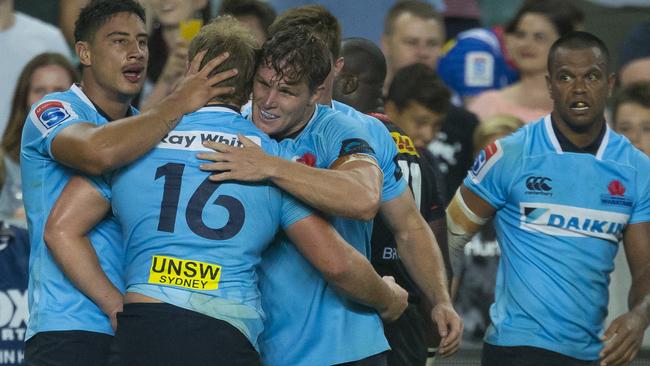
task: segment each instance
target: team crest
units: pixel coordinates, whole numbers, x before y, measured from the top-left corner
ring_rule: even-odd
[[[487,172],[503,155],[503,151],[500,145],[499,141],[495,141],[487,146],[479,153],[474,162],[471,168],[470,172],[473,176],[473,180],[477,183],[480,182]]]
[[[49,130],[72,117],[77,117],[70,105],[71,104],[62,101],[54,100],[46,101],[40,104],[33,110],[36,118],[46,130]]]

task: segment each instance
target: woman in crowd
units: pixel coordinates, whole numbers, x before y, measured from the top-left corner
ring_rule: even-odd
[[[520,73],[520,80],[503,89],[487,91],[481,94],[468,104],[468,109],[477,115],[482,120],[497,114],[511,114],[527,122],[534,121],[551,112],[552,108],[552,102],[549,96],[545,79],[547,71],[547,55],[552,44],[561,36],[581,28],[583,19],[583,13],[573,5],[562,0],[527,0],[506,28],[508,49]]]
[[[45,95],[53,92],[67,90],[78,78],[77,72],[64,55],[56,53],[42,53],[33,58],[24,68],[19,76],[12,102],[10,116],[4,133],[0,142],[0,184],[2,188],[0,192],[0,220],[15,220],[19,223],[25,219],[22,203],[22,194],[19,161],[19,156],[23,126],[31,106]]]
[[[147,73],[147,79],[140,98],[140,109],[145,110],[170,94],[174,86],[185,75],[188,45],[190,40],[182,37],[181,22],[199,18],[203,23],[207,23],[210,18],[209,4],[208,0],[176,0],[172,1],[150,0],[148,4],[153,17],[153,28],[149,41],[149,61]]]

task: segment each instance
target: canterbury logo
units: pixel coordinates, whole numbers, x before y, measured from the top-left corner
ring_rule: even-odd
[[[540,191],[547,192],[552,190],[552,187],[547,183],[553,181],[547,177],[540,177],[532,176],[527,178],[525,184],[527,189],[533,191]]]

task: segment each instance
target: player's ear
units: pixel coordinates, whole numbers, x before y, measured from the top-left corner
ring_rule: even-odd
[[[90,48],[88,42],[83,41],[79,41],[75,43],[75,50],[80,62],[83,66],[89,66],[92,64],[91,59],[91,53]]]
[[[321,83],[315,90],[312,94],[309,99],[309,104],[311,105],[315,104],[320,100],[324,93],[325,89],[325,85]]]

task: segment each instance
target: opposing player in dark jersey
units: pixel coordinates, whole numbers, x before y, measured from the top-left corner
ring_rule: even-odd
[[[333,90],[335,99],[382,121],[395,141],[398,153],[395,158],[399,168],[398,174],[407,181],[422,215],[432,228],[442,251],[449,277],[451,277],[446,244],[446,229],[444,209],[438,190],[433,166],[424,155],[425,150],[416,149],[411,139],[382,112],[383,108],[381,97],[383,81],[386,73],[386,65],[384,57],[380,49],[370,41],[362,38],[350,38],[343,41],[341,47],[341,55],[344,60],[344,65],[335,81]],[[379,273],[392,276],[409,292],[409,308],[396,322],[384,323],[386,336],[392,349],[388,356],[388,365],[424,365],[427,356],[428,340],[431,333],[426,309],[430,306],[399,258],[395,238],[385,220],[380,215],[375,218],[372,235],[372,263]]]

